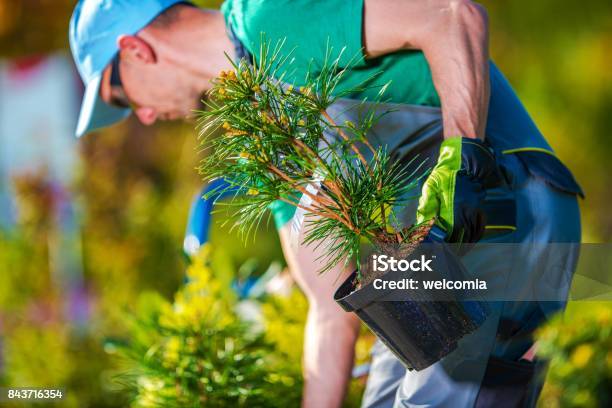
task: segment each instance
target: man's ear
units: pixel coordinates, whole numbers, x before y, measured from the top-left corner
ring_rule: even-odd
[[[117,38],[117,43],[121,53],[121,58],[124,59],[141,62],[147,64],[156,63],[156,56],[154,51],[150,45],[147,42],[136,36],[128,35],[122,35]]]

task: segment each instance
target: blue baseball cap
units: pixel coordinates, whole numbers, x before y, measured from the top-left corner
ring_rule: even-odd
[[[69,34],[70,45],[74,60],[80,75],[85,85],[85,91],[76,130],[76,136],[80,137],[93,130],[107,126],[123,119],[129,115],[131,110],[112,106],[104,102],[99,95],[101,80],[103,71],[118,51],[117,39],[121,35],[133,35],[145,27],[162,12],[171,6],[178,3],[186,3],[182,0],[80,0],[75,7],[70,23]]]

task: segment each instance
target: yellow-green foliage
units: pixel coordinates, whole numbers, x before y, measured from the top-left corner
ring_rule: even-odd
[[[267,338],[276,345],[277,351],[286,355],[288,360],[292,361],[300,373],[300,364],[302,356],[304,327],[308,308],[308,304],[304,295],[296,289],[288,297],[278,296],[269,297],[266,302],[262,304],[262,308],[265,324],[265,333]]]
[[[547,381],[540,402],[543,407],[598,407],[611,406],[612,402],[612,304],[593,304],[589,302],[579,305],[570,317],[560,315],[538,331],[538,355],[551,359]]]
[[[267,340],[263,334],[255,332],[250,325],[240,320],[233,310],[236,300],[228,288],[215,278],[208,262],[208,248],[200,254],[186,272],[189,280],[178,292],[173,303],[166,301],[160,297],[149,295],[141,299],[140,313],[133,321],[131,329],[132,341],[121,347],[122,352],[133,364],[133,371],[125,375],[126,382],[136,393],[133,406],[142,407],[206,406],[211,407],[280,407],[299,406],[301,391],[299,372],[290,369],[285,356],[275,351],[274,344]]]
[[[66,384],[74,368],[74,363],[68,354],[67,345],[69,338],[66,326],[59,324],[46,324],[42,323],[36,330],[24,325],[13,329],[10,336],[6,338],[5,346],[7,353],[6,364],[3,368],[9,373],[12,384],[30,384],[42,387],[57,387],[61,384]]]

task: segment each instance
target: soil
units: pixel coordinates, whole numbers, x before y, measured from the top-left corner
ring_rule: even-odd
[[[377,253],[383,253],[387,255],[395,257],[397,259],[404,259],[407,257],[414,251],[427,235],[433,225],[433,221],[430,223],[424,224],[412,232],[406,241],[401,243],[393,242],[378,242],[374,243]],[[374,271],[371,262],[362,263],[361,269],[362,279],[355,284],[356,290],[368,285],[376,279],[381,277],[388,273],[387,271]]]

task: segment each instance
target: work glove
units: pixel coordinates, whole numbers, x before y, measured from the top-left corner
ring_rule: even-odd
[[[422,191],[417,212],[417,222],[421,223],[434,219],[436,224],[446,232],[446,241],[450,242],[469,243],[477,242],[483,235],[486,222],[484,208],[485,190],[500,185],[502,181],[501,173],[496,163],[495,156],[492,150],[486,143],[476,139],[456,137],[444,140],[441,145],[438,161],[425,181]]]

